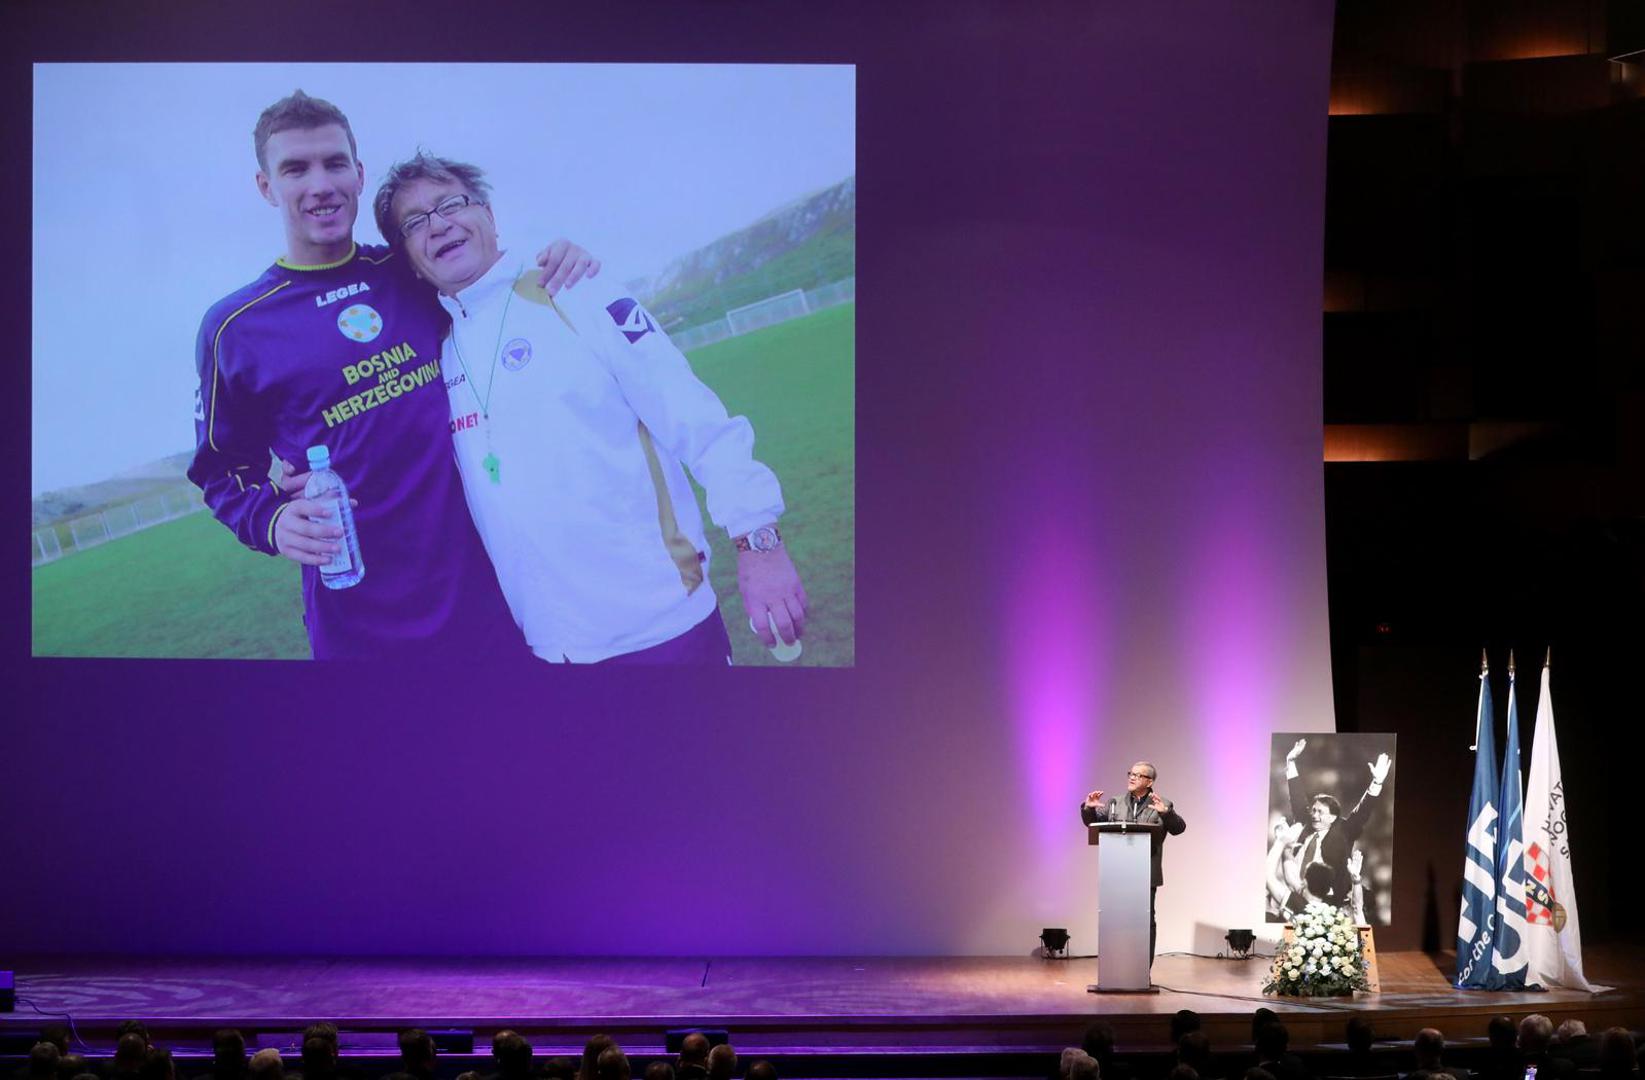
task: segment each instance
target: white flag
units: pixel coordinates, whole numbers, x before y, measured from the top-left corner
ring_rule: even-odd
[[[1583,973],[1578,912],[1570,854],[1570,841],[1549,686],[1549,667],[1544,664],[1523,813],[1529,964],[1527,983],[1600,993],[1611,988],[1590,984]]]

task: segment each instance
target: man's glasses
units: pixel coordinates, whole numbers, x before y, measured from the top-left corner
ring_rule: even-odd
[[[1134,771],[1132,771],[1127,774],[1127,778],[1135,778],[1152,779],[1152,775]]]
[[[407,217],[398,228],[403,239],[409,239],[428,225],[434,213],[448,220],[455,214],[478,202],[466,194],[455,194],[441,201],[429,212],[420,212]]]

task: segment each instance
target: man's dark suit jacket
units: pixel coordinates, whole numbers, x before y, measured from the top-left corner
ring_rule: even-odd
[[[1332,898],[1340,906],[1346,902],[1351,884],[1351,879],[1347,869],[1347,861],[1354,845],[1366,825],[1372,809],[1372,797],[1368,787],[1353,808],[1333,822],[1320,841],[1320,860],[1330,867],[1332,874]],[[1294,821],[1304,822],[1305,828],[1310,821],[1311,794],[1305,790],[1300,777],[1288,778],[1287,783]],[[1303,834],[1303,844],[1307,845],[1312,835],[1311,828]]]
[[[1081,819],[1088,825],[1104,821],[1134,821],[1139,823],[1160,825],[1164,828],[1151,833],[1151,883],[1156,889],[1163,884],[1162,865],[1162,850],[1166,835],[1178,835],[1185,831],[1185,821],[1174,809],[1174,804],[1169,804],[1164,816],[1149,807],[1145,801],[1133,812],[1129,792],[1117,799],[1111,799],[1105,807],[1093,808],[1080,803]]]

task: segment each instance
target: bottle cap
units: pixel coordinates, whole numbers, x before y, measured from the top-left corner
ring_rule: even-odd
[[[328,468],[330,463],[328,447],[322,445],[308,447],[306,454],[309,466],[311,470]]]

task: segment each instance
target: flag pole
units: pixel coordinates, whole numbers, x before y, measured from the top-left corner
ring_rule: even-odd
[[[1514,653],[1513,649],[1510,649],[1510,655],[1508,663],[1508,673],[1511,680],[1515,674],[1515,666]]]
[[[1488,674],[1488,658],[1486,649],[1482,647],[1480,677],[1483,691],[1483,684]],[[1480,729],[1483,720],[1481,715],[1476,714],[1476,730],[1474,743],[1469,747],[1469,751],[1477,751]]]

